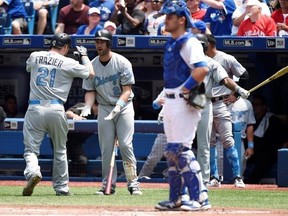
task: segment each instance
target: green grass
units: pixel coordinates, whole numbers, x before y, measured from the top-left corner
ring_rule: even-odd
[[[168,199],[168,189],[142,189],[144,195],[140,196],[133,196],[133,200],[131,197],[126,188],[117,188],[117,194],[112,196],[98,196],[93,193],[99,188],[91,187],[71,187],[71,191],[74,195],[70,197],[56,197],[55,194],[51,186],[37,186],[34,191],[33,195],[30,197],[24,197],[21,195],[23,187],[17,186],[2,186],[0,189],[0,205],[29,205],[58,206],[67,206],[76,205],[85,206],[144,206],[153,207],[157,202]],[[219,189],[212,189],[209,193],[210,201],[213,207],[221,208],[222,207],[230,207],[252,209],[288,209],[287,200],[288,202],[288,191],[282,191],[245,190]]]

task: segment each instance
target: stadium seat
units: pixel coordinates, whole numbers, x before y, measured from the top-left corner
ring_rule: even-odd
[[[24,6],[27,14],[26,19],[28,26],[28,33],[30,34],[34,34],[35,17],[35,11],[34,6],[32,0],[22,0]]]
[[[5,12],[1,12],[0,15],[0,34],[11,34],[12,32],[12,22],[11,18],[9,14]]]
[[[50,5],[49,9],[51,22],[51,29],[53,32],[54,34],[55,32],[58,14],[58,4],[52,4],[54,5]]]

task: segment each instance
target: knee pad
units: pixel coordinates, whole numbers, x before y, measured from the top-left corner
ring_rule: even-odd
[[[179,157],[183,150],[183,144],[181,143],[167,143],[167,147],[166,145],[164,152],[164,155],[168,161],[169,160],[178,161],[178,157]]]

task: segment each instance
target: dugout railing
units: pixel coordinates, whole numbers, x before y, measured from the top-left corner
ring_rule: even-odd
[[[23,135],[22,133],[24,118],[6,118],[4,124],[5,130],[0,132],[0,138],[1,142],[0,147],[0,170],[2,179],[23,179],[23,173],[25,166],[25,162],[23,158],[24,147],[23,140]],[[69,130],[74,133],[89,132],[95,133],[89,137],[83,145],[84,150],[88,158],[88,162],[86,166],[77,166],[71,163],[69,165],[70,177],[76,180],[85,179],[87,180],[92,179],[97,181],[101,180],[101,157],[98,139],[98,134],[97,130],[98,122],[97,120],[84,120],[80,121],[68,120]],[[141,120],[135,120],[135,131],[133,139],[133,144],[135,156],[137,160],[137,172],[139,173],[151,150],[155,139],[158,133],[163,133],[163,125],[158,123],[157,121]],[[46,135],[43,140],[40,151],[39,162],[43,176],[46,178],[51,178],[53,155],[52,145],[48,136]],[[151,181],[166,181],[162,173],[166,168],[166,162],[164,157],[156,166],[151,177]],[[239,124],[233,124],[233,133],[236,144],[235,144],[240,155],[241,153],[241,139]],[[232,180],[231,168],[224,156],[224,164],[223,168],[224,174],[224,181],[228,182]],[[124,172],[122,164],[121,155],[119,154],[116,158],[116,163],[118,171],[119,180],[125,180]]]

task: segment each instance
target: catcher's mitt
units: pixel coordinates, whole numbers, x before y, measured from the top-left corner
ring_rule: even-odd
[[[197,109],[202,109],[204,108],[206,103],[205,88],[205,84],[202,82],[192,89],[191,89],[189,93],[185,94],[184,95],[185,100],[186,100],[188,105],[192,106]]]

